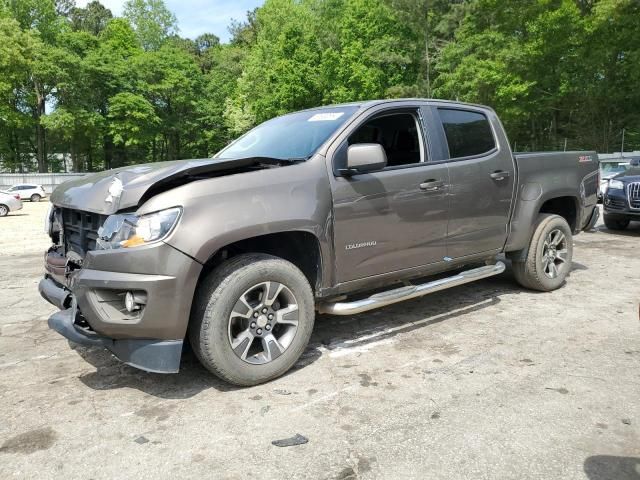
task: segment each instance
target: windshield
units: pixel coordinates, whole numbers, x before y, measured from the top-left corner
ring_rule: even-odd
[[[601,171],[602,177],[612,176],[616,174],[624,172],[630,168],[630,163],[614,162],[608,162],[606,163],[601,163]]]
[[[320,109],[295,113],[275,118],[258,126],[244,135],[217,154],[215,158],[234,158],[267,157],[282,159],[307,159],[358,109],[357,105],[340,107]]]

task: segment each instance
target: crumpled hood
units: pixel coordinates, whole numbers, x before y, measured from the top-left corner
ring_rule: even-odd
[[[50,199],[53,205],[108,215],[124,209],[138,206],[142,198],[150,189],[169,182],[190,177],[206,176],[231,174],[264,164],[264,159],[202,159],[171,161],[145,164],[126,167],[90,174],[59,185],[52,194]]]

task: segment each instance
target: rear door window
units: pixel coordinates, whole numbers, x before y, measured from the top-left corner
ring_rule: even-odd
[[[440,108],[438,111],[445,133],[451,159],[482,155],[488,153],[496,148],[496,142],[489,121],[485,115],[479,112],[466,110]]]

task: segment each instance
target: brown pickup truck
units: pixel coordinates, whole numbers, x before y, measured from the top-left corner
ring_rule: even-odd
[[[205,367],[226,381],[240,385],[252,385],[275,378],[291,368],[305,349],[312,331],[316,311],[335,315],[351,315],[501,273],[505,268],[503,253],[511,260],[515,277],[522,286],[546,292],[561,287],[571,269],[573,235],[593,225],[597,219],[598,161],[594,152],[574,152],[513,154],[499,119],[489,107],[442,101],[409,99],[346,104],[308,110],[275,118],[251,130],[210,159],[177,161],[133,166],[94,174],[60,185],[52,195],[47,227],[53,242],[45,257],[46,273],[39,286],[42,296],[61,310],[48,319],[50,327],[76,343],[106,347],[125,363],[153,372],[177,372],[186,338]]]

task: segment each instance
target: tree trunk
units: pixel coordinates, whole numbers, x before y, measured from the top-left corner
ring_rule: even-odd
[[[74,140],[70,141],[69,146],[70,154],[72,162],[72,169],[73,173],[77,173],[78,171],[78,161],[74,143],[73,141]],[[63,156],[64,168],[65,166],[65,172],[67,171],[66,168],[66,162]]]
[[[34,86],[36,94],[36,104],[33,113],[35,126],[36,146],[36,156],[38,164],[38,169],[39,173],[47,173],[48,169],[47,160],[45,130],[40,121],[41,117],[46,113],[45,97],[42,93],[42,87],[38,82],[34,82]]]
[[[430,61],[429,40],[429,24],[428,20],[429,4],[428,0],[425,5],[425,52],[426,72],[427,98],[431,98],[431,80],[430,67],[431,59]]]
[[[93,157],[92,159],[93,146],[91,142],[89,142],[89,146],[87,156],[86,167],[86,171],[90,173],[93,169]]]
[[[112,168],[113,156],[113,148],[114,146],[111,137],[107,135],[103,136],[104,160],[104,169],[107,170]]]

